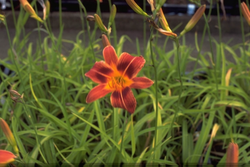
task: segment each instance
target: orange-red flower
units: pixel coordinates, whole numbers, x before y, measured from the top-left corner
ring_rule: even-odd
[[[136,57],[132,56],[125,52],[121,54],[119,58],[118,58],[116,53],[113,47],[110,45],[104,48],[103,52],[103,56],[105,61],[96,62],[91,70],[86,73],[85,75],[95,82],[99,84],[99,85],[93,88],[89,93],[86,99],[86,103],[90,103],[98,99],[103,97],[109,93],[113,92],[112,93],[110,98],[112,106],[125,109],[132,114],[135,110],[136,106],[136,100],[132,92],[131,88],[140,89],[146,88],[150,87],[153,83],[153,81],[145,77],[136,77],[138,73],[145,64],[145,60],[142,56]]]
[[[13,159],[17,157],[12,153],[8,151],[4,150],[0,150],[0,167],[5,166],[9,163],[14,161],[16,159]]]

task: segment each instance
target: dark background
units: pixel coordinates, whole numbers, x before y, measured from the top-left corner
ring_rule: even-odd
[[[181,13],[186,14],[187,12],[187,4],[191,3],[190,2],[189,0],[166,0],[167,3],[162,7],[165,14],[171,13],[172,15]],[[238,0],[224,0],[225,9],[228,16],[233,15],[239,15],[239,11]],[[61,0],[62,4],[62,9],[63,11],[78,12],[79,10],[78,0]],[[131,8],[126,4],[125,0],[111,0],[112,4],[115,4],[117,8],[117,12],[120,13],[131,13],[133,12]],[[81,1],[86,8],[88,13],[89,12],[95,12],[96,10],[97,4],[96,0],[81,0]],[[100,7],[102,12],[109,12],[109,5],[108,0],[101,0],[104,2],[100,3]],[[59,9],[59,0],[50,0],[51,6],[51,12],[60,10]],[[18,11],[20,7],[19,0],[12,0],[15,8]],[[212,11],[212,15],[216,15],[217,14],[215,1],[217,1],[218,0],[213,0],[214,3],[212,5],[213,9]],[[208,0],[201,0],[201,3],[207,5],[207,9],[206,12],[208,12],[209,6],[210,4]],[[143,0],[135,0],[139,6],[143,7]],[[146,7],[147,13],[150,13],[150,7],[148,3],[147,3]],[[11,0],[7,0],[8,3]]]

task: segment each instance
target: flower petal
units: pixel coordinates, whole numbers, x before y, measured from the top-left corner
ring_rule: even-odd
[[[106,46],[103,51],[103,56],[106,63],[112,67],[116,67],[118,60],[118,58],[114,48],[112,47],[114,46],[108,45],[110,46]]]
[[[90,103],[94,101],[103,97],[109,93],[113,91],[107,88],[109,87],[106,87],[106,84],[101,84],[97,86],[92,89],[87,96],[86,101],[86,103]]]
[[[130,113],[134,113],[136,106],[136,100],[130,88],[128,87],[124,88],[123,90],[119,91],[114,91],[111,96],[111,98],[110,96],[112,106],[115,107],[122,108],[126,110]]]
[[[146,77],[136,77],[131,80],[134,82],[131,86],[130,84],[130,88],[141,89],[147,88],[151,86],[154,82]]]
[[[132,56],[129,54],[125,52],[123,53],[122,53],[118,61],[117,69],[129,78],[131,79],[131,78],[135,77],[144,65],[145,64],[145,60],[142,56],[136,57]]]
[[[17,157],[12,153],[8,151],[4,150],[0,150],[0,156],[1,154],[0,159],[0,166],[3,165],[4,167],[4,164],[7,164],[14,161],[16,159],[13,159]]]
[[[102,62],[96,62],[93,67],[92,69],[91,69],[84,75],[90,78],[90,79],[97,83],[107,83],[108,81],[109,76],[113,71],[111,67],[107,64],[105,62],[101,61]]]

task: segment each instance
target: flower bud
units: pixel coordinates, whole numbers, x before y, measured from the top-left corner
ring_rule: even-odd
[[[202,16],[205,11],[206,7],[206,5],[202,5],[196,12],[187,24],[182,32],[181,32],[180,36],[184,35],[184,34],[192,29],[196,24]]]
[[[172,31],[169,26],[164,14],[162,10],[162,8],[160,8],[159,13],[160,14],[159,19],[160,23],[164,30],[172,32]]]
[[[16,156],[12,153],[8,151],[4,150],[0,150],[0,166],[6,166],[7,164],[12,162],[15,161]]]
[[[39,17],[38,16],[31,5],[29,3],[27,0],[19,0],[25,11],[29,13],[31,16],[33,18],[43,23],[42,19]]]
[[[149,17],[148,14],[143,11],[137,4],[134,0],[126,0],[127,4],[138,14],[148,17]]]
[[[113,5],[111,9],[109,22],[110,26],[112,24],[114,20],[116,15],[117,9],[115,5]]]
[[[250,25],[250,13],[248,8],[245,2],[242,2],[241,5],[241,11],[248,24]]]
[[[110,43],[106,35],[104,34],[102,34],[102,40],[103,46],[104,48],[109,45],[110,45]]]
[[[230,143],[227,150],[226,165],[229,166],[229,165],[232,166],[236,166],[234,167],[238,166],[237,163],[238,165],[238,160],[239,152],[238,145],[235,143]]]
[[[1,118],[0,119],[0,126],[7,139],[9,143],[13,148],[16,154],[17,152],[17,155],[19,151],[17,147],[16,141],[7,123]]]
[[[108,31],[106,27],[104,25],[100,17],[96,14],[94,14],[95,21],[97,24],[100,30],[106,32],[107,34]]]
[[[45,11],[44,17],[44,21],[47,17],[48,19],[48,17],[50,13],[50,4],[49,0],[47,0],[45,3],[45,10],[44,13]]]

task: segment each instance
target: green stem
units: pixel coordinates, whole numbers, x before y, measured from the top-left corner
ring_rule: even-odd
[[[209,27],[207,18],[204,14],[203,16],[205,21],[205,25],[206,25],[209,38],[210,48],[212,56],[213,63],[214,62],[215,62],[215,57],[214,55],[211,36],[210,29],[210,27]],[[215,81],[216,87],[216,94],[218,99],[219,97],[218,84],[217,82],[218,78],[217,80],[216,70],[217,68],[216,63],[215,63],[214,68]]]
[[[89,42],[91,47],[93,59],[96,61],[94,50],[92,40],[90,31],[89,26],[88,20],[86,23],[87,23],[87,30],[89,38]],[[87,12],[86,9],[82,3],[81,0],[78,0],[79,3],[83,10],[85,15],[87,16]]]
[[[157,67],[155,61],[155,59],[153,53],[152,40],[153,32],[153,28],[151,28],[150,41],[150,48],[151,58],[154,70],[155,80],[155,100],[156,110],[156,114],[155,121],[156,119],[155,126],[155,139],[154,143],[155,141],[154,148],[156,152],[157,138],[158,134],[158,130],[157,125],[158,127],[157,120],[159,114],[158,111],[159,113],[158,108],[158,82]]]
[[[42,44],[41,39],[41,32],[39,26],[40,28],[40,23],[41,22],[37,21],[38,32],[39,42],[38,40],[39,44],[40,47],[42,45],[41,42]],[[41,53],[41,57],[42,65],[41,63],[42,67],[43,68],[41,68],[43,72],[43,75],[45,75],[44,65],[44,61],[43,56]],[[38,11],[37,6],[35,3],[35,7],[36,11]],[[38,53],[39,53],[41,49],[40,48],[39,46],[39,51]],[[31,68],[30,70],[32,70]]]
[[[241,1],[239,0],[238,1],[240,13],[241,27],[242,38],[243,46],[243,51],[244,63],[245,61],[244,66],[244,70],[247,71],[247,66],[248,60],[248,56],[246,56],[246,47],[245,42],[244,27],[242,13],[240,6],[241,6]],[[246,83],[246,88],[249,88],[248,87],[248,81],[247,83],[246,79],[244,83]],[[246,77],[248,77],[248,75],[246,71]],[[246,90],[248,89],[246,89],[244,89]]]
[[[124,137],[126,124],[127,118],[127,111],[123,110],[125,113],[125,117],[123,126],[122,139],[121,144],[120,153],[123,157],[123,146],[124,142],[123,144],[124,140]],[[120,157],[121,159],[121,156]]]
[[[198,58],[197,58],[194,66],[194,70],[192,72],[191,78],[195,77],[194,76],[195,71],[197,67],[198,61],[200,58],[201,60],[201,48],[203,47],[204,37],[205,39],[206,29],[208,27],[204,26],[202,37],[201,42],[199,48],[198,54]],[[210,17],[212,9],[212,5],[210,5],[208,16],[208,19]],[[201,6],[201,4],[198,5]],[[203,15],[205,15],[204,13]]]
[[[143,54],[145,57],[146,53],[146,33],[147,21],[146,23],[147,18],[145,17],[144,17],[143,32]],[[146,11],[146,0],[143,0],[143,10]]]
[[[9,43],[11,52],[11,57],[12,61],[14,64],[16,68],[17,73],[20,79],[20,83],[24,83],[22,81],[22,74],[21,76],[20,71],[15,59],[14,58],[13,48],[11,40],[9,31],[7,22],[6,20],[6,25],[5,23],[8,38]]]
[[[11,4],[12,13],[13,17],[14,25],[15,25],[15,29],[17,29],[17,24],[15,14],[15,10],[14,5],[12,0],[10,0]],[[6,20],[6,22],[7,22],[7,21]]]

